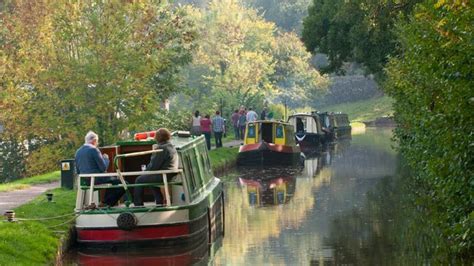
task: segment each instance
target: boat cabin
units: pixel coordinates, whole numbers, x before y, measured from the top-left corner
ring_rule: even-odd
[[[155,187],[159,187],[162,191],[165,206],[178,206],[188,204],[200,196],[200,190],[214,179],[211,168],[206,146],[203,137],[193,138],[188,135],[179,135],[175,133],[171,140],[178,153],[179,159],[179,163],[178,170],[156,171],[144,171],[144,169],[149,162],[152,154],[161,150],[154,150],[155,140],[133,141],[124,141],[118,142],[114,145],[100,148],[101,152],[109,155],[110,162],[106,173],[80,175],[78,182],[78,186],[81,192],[77,195],[76,210],[81,210],[93,203],[99,205],[99,199],[105,195],[105,189],[113,187],[110,184],[94,185],[94,178],[114,176],[123,181],[121,186],[126,188],[127,200],[122,199],[117,207],[128,207],[133,200],[133,188],[137,186],[141,186],[145,187],[145,205],[155,205],[151,188]],[[135,180],[138,176],[147,174],[162,174],[164,178],[163,183],[135,184]]]
[[[290,124],[278,121],[271,121],[264,120],[260,121],[256,121],[247,123],[246,127],[244,145],[260,143],[262,142],[271,143],[278,145],[287,145],[289,146],[296,145],[294,138],[293,128]]]

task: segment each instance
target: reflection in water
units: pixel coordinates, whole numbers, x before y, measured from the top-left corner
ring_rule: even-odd
[[[366,199],[370,192],[380,181],[393,178],[397,171],[397,155],[389,145],[378,145],[390,141],[391,133],[387,131],[378,131],[368,130],[363,140],[359,140],[359,136],[354,136],[352,140],[342,141],[329,146],[315,154],[307,154],[304,168],[289,175],[268,170],[260,172],[254,169],[242,169],[226,178],[226,234],[222,246],[211,263],[215,265],[281,264],[294,265],[332,265],[341,263],[356,264],[360,262],[371,261],[356,259],[365,256],[376,256],[381,262],[386,253],[378,252],[372,254],[370,250],[346,249],[342,243],[333,240],[335,236],[344,235],[347,239],[338,238],[349,247],[359,244],[367,235],[368,231],[344,230],[337,225],[350,228],[342,222],[355,211],[367,210]],[[375,230],[382,230],[380,219],[366,214],[367,219]],[[283,204],[274,198],[278,189],[282,192],[289,191]],[[261,201],[262,190],[269,191],[268,206]],[[382,246],[391,246],[390,236],[381,239],[386,243]],[[251,208],[254,204],[259,207],[265,204],[266,208]],[[349,220],[357,227],[355,219]],[[290,191],[289,186],[295,186]],[[392,223],[387,220],[382,223]],[[386,232],[378,231],[381,235]]]
[[[211,260],[216,251],[222,244],[222,237],[209,246],[207,239],[197,244],[173,249],[154,248],[138,249],[130,248],[117,251],[109,250],[83,249],[79,249],[71,251],[64,261],[64,265],[77,265],[92,266],[101,265],[105,266],[128,265],[207,265],[208,261]]]
[[[296,180],[291,171],[284,169],[273,168],[271,171],[265,171],[265,179],[259,178],[254,179],[248,177],[255,177],[255,174],[250,171],[250,174],[243,175],[238,179],[241,185],[249,206],[260,206],[286,204],[291,199],[294,193],[295,189]]]

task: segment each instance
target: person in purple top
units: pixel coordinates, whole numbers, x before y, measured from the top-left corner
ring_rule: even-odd
[[[77,174],[85,174],[102,173],[106,172],[109,162],[108,154],[101,154],[99,149],[97,148],[99,139],[97,134],[89,130],[85,137],[85,144],[75,152],[75,161]],[[111,189],[106,189],[105,196],[101,201],[99,207],[114,206],[126,191],[122,188],[115,188]],[[111,177],[96,177],[94,184],[97,185],[108,183],[114,185],[120,184],[120,181]],[[95,204],[91,204],[90,208],[95,208]]]
[[[240,139],[239,119],[240,115],[239,116],[239,111],[236,109],[232,115],[231,117],[231,121],[234,129],[234,138],[237,139],[235,140]]]

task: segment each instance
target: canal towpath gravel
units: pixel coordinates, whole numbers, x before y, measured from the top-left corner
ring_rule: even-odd
[[[60,182],[56,180],[56,182],[34,185],[30,187],[25,189],[9,191],[5,192],[0,192],[0,214],[3,215],[5,211],[13,209],[28,202],[32,200],[46,191],[52,189],[56,188],[60,186]]]

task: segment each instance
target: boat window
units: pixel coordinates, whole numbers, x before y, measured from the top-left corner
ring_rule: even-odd
[[[200,163],[201,161],[200,167],[201,165],[200,170],[201,176],[205,185],[206,184],[210,181],[211,177],[212,179],[212,174],[210,170],[210,165],[207,152],[206,150],[207,148],[203,145],[198,146],[198,151],[200,155]]]
[[[255,124],[249,124],[248,127],[247,137],[250,138],[255,138],[256,135]]]
[[[296,121],[296,132],[298,133],[302,133],[306,131],[306,119],[301,118],[297,118]]]
[[[277,125],[276,130],[276,138],[283,138],[284,136],[284,132],[283,134],[284,130],[283,125]]]
[[[192,166],[193,175],[192,177],[196,186],[196,187],[201,188],[203,185],[203,181],[202,181],[199,169],[198,159],[197,155],[193,155],[195,156],[191,156]],[[195,152],[194,148],[193,150],[192,148],[192,152]]]
[[[192,165],[189,154],[189,150],[183,154],[184,158],[184,163],[186,174],[189,178],[187,179],[191,181],[189,183],[190,189],[188,189],[192,192],[194,192],[196,188],[196,182],[195,184],[194,174],[192,169]]]
[[[273,128],[273,124],[271,123],[262,123],[261,126],[261,132],[262,140],[268,143],[273,143],[273,134],[272,130]]]

